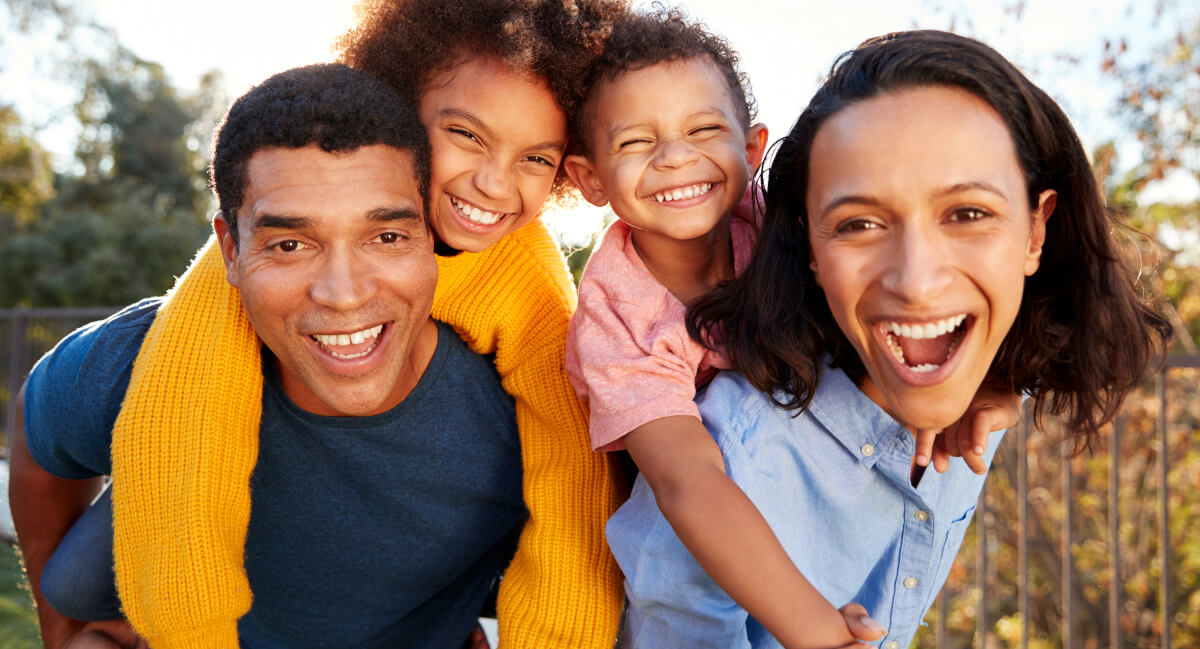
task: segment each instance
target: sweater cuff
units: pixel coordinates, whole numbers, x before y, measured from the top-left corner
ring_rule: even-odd
[[[239,645],[238,633],[236,619],[217,623],[201,629],[147,638],[148,643],[152,649],[236,649]]]

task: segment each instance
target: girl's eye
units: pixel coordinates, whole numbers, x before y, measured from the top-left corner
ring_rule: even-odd
[[[557,167],[557,163],[544,156],[538,155],[530,155],[525,157],[525,160],[550,167]]]
[[[461,137],[463,137],[475,142],[477,142],[480,140],[470,131],[457,127],[448,127],[448,131]]]

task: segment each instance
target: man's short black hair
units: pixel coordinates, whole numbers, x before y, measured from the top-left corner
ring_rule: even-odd
[[[248,91],[233,103],[215,132],[209,182],[217,196],[220,210],[237,244],[237,216],[248,181],[247,165],[254,153],[267,148],[300,148],[315,144],[328,153],[351,152],[363,146],[384,145],[412,153],[413,169],[426,214],[428,210],[430,171],[430,149],[427,134],[413,106],[388,85],[366,72],[341,64],[318,64],[291,69],[273,76]]]

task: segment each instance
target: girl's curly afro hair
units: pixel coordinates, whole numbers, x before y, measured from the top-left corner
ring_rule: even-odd
[[[362,0],[357,8],[357,25],[334,44],[340,61],[369,72],[387,82],[416,105],[433,78],[460,63],[478,56],[498,57],[515,71],[533,74],[546,82],[571,125],[575,122],[583,99],[583,78],[611,32],[612,25],[629,11],[627,0]],[[561,166],[551,192],[557,198],[566,197],[571,187]]]

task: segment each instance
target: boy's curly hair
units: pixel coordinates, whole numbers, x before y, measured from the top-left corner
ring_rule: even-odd
[[[650,12],[630,12],[612,26],[611,35],[604,44],[603,52],[592,63],[584,82],[585,101],[579,119],[572,121],[571,147],[578,153],[589,154],[589,138],[593,113],[587,98],[595,86],[604,81],[612,81],[625,72],[640,70],[660,63],[677,61],[702,56],[711,60],[721,72],[726,81],[730,97],[739,113],[743,127],[749,127],[757,115],[757,107],[748,78],[739,68],[740,57],[725,38],[711,32],[704,23],[690,20],[682,9],[656,2]]]
[[[340,61],[369,72],[386,81],[416,105],[432,79],[460,63],[480,55],[499,58],[515,71],[530,73],[545,81],[570,124],[575,123],[584,95],[583,77],[611,32],[612,24],[629,12],[627,0],[362,0],[357,8],[357,25],[334,43]],[[561,165],[550,193],[559,199],[571,192],[569,182]]]

